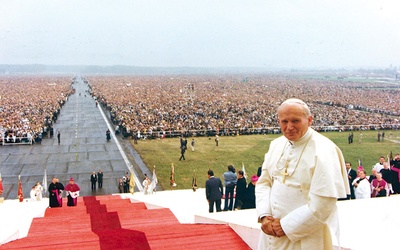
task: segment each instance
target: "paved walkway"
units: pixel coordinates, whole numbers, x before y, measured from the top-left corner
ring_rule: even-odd
[[[58,177],[63,184],[68,183],[69,178],[73,177],[81,188],[81,196],[118,193],[117,182],[132,165],[136,176],[136,191],[142,188],[139,184],[143,172],[151,176],[140,157],[127,140],[115,137],[113,132],[112,140],[106,142],[105,131],[112,126],[107,121],[106,116],[100,107],[96,107],[94,99],[87,93],[88,87],[80,78],[72,85],[76,90],[75,94],[71,96],[62,108],[54,127],[54,137],[43,139],[42,144],[24,145],[0,146],[0,170],[3,180],[4,191],[3,198],[8,199],[16,199],[18,175],[20,175],[23,185],[24,197],[28,198],[32,186],[38,181],[42,182],[45,167],[47,171],[47,181],[49,185],[53,176]],[[100,168],[104,174],[103,188],[91,191],[90,175],[93,171],[97,172]],[[59,146],[56,136],[58,130],[61,135],[61,141]]]

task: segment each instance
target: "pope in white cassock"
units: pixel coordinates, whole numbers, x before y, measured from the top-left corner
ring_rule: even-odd
[[[256,207],[262,230],[259,243],[259,249],[333,249],[330,227],[337,219],[336,202],[338,198],[344,198],[350,193],[344,159],[341,151],[332,141],[310,128],[313,120],[310,110],[304,102],[298,99],[288,99],[278,107],[278,119],[283,135],[271,142],[269,150],[265,157],[262,167],[262,173],[256,185]]]

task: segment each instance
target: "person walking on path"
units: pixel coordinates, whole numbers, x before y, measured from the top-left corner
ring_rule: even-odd
[[[179,159],[180,162],[182,159],[185,160],[185,156],[184,155],[186,150],[186,146],[181,146],[181,155]]]
[[[61,140],[60,135],[60,131],[58,131],[57,134],[58,145],[60,145],[60,138]]]

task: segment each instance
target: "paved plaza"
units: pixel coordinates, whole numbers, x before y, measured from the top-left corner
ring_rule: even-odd
[[[76,91],[68,100],[61,110],[57,120],[54,124],[54,136],[50,138],[46,135],[41,144],[27,145],[14,145],[0,146],[0,172],[3,179],[4,192],[3,197],[7,199],[16,199],[18,191],[17,185],[19,174],[23,185],[24,198],[28,198],[32,186],[38,181],[42,182],[45,168],[47,173],[47,184],[50,184],[52,177],[57,177],[65,186],[68,182],[69,178],[73,177],[81,189],[81,196],[110,194],[118,192],[117,182],[132,165],[135,173],[135,179],[138,184],[144,173],[152,176],[128,140],[113,136],[111,140],[107,143],[105,131],[109,128],[113,129],[106,119],[107,112],[100,107],[96,107],[95,101],[88,92],[89,87],[78,77],[73,86]],[[100,169],[104,172],[103,188],[91,191],[90,174]],[[58,143],[56,134],[60,130],[60,146]]]

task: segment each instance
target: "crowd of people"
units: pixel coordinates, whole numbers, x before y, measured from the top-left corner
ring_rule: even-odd
[[[110,110],[111,118],[125,136],[150,138],[168,136],[179,136],[183,133],[201,135],[224,135],[259,133],[279,133],[280,129],[276,120],[276,109],[282,100],[294,96],[298,97],[306,101],[314,112],[314,122],[313,127],[317,130],[398,129],[399,104],[395,100],[400,99],[400,93],[391,85],[383,83],[359,82],[341,82],[328,79],[322,80],[301,78],[292,76],[254,75],[244,78],[238,75],[180,75],[178,76],[92,76],[84,80],[89,84],[91,94],[102,104]],[[73,82],[70,78],[58,76],[1,76],[0,87],[3,90],[0,97],[0,141],[11,143],[19,142],[23,139],[29,141],[38,141],[44,135],[51,132],[52,127],[62,106],[74,90],[71,86]]]
[[[400,194],[400,154],[396,154],[396,156],[392,159],[387,159],[383,156],[379,157],[379,162],[374,165],[371,170],[371,175],[368,176],[364,167],[362,166],[358,166],[357,170],[351,169],[351,163],[347,162],[346,166],[349,182],[350,189],[351,193],[346,199],[361,199],[381,197],[387,197],[393,194]]]
[[[50,133],[53,124],[56,120],[61,108],[66,101],[68,96],[72,94],[74,90],[71,86],[71,78],[67,77],[31,76],[2,76],[0,79],[0,89],[2,89],[0,96],[0,144],[4,142],[10,143],[29,142],[29,143],[37,141],[45,134]]]
[[[102,104],[110,110],[111,118],[120,128],[124,135],[161,137],[171,135],[183,131],[200,135],[208,133],[227,134],[272,133],[280,131],[276,118],[276,109],[282,100],[295,96],[304,100],[314,112],[314,122],[313,127],[317,130],[327,130],[390,129],[397,128],[400,105],[395,100],[400,99],[400,93],[390,85],[385,83],[351,82],[341,82],[330,80],[320,80],[304,79],[295,77],[256,75],[249,77],[244,82],[241,76],[204,76],[197,75],[193,76],[119,76],[89,77],[85,80],[90,86],[92,95]]]

